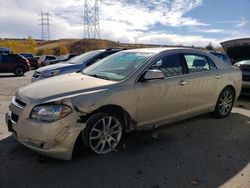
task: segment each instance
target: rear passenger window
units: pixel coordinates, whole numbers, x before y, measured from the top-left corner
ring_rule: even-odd
[[[217,69],[217,67],[214,62],[213,62],[211,58],[207,57],[209,64],[211,69]]]
[[[207,57],[206,56],[194,55],[184,55],[184,57],[185,59],[190,73],[199,72],[201,72],[211,70],[210,64]]]
[[[56,59],[55,57],[51,56],[47,56],[48,61],[49,60],[53,60]]]
[[[175,76],[183,74],[183,69],[181,63],[180,56],[179,54],[175,54],[173,55],[169,55],[164,57],[159,60],[154,64],[151,67],[151,69],[158,69],[162,71],[166,76],[167,77]]]
[[[6,62],[11,63],[17,61],[17,57],[13,55],[3,55],[2,57],[2,61],[8,63]]]

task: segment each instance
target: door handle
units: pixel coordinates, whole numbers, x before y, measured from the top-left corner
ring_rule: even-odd
[[[179,87],[180,86],[183,86],[187,84],[187,81],[182,80],[178,82]]]
[[[221,77],[221,75],[216,75],[216,77],[215,75],[216,79],[220,79]]]

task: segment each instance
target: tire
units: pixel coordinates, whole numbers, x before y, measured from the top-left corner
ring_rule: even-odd
[[[14,70],[14,74],[17,76],[23,76],[25,72],[24,68],[20,67],[18,67]]]
[[[218,99],[217,102],[216,107],[213,113],[215,117],[219,118],[223,118],[227,117],[230,114],[233,107],[235,98],[235,94],[233,90],[229,87],[225,87],[220,94]]]
[[[94,153],[101,154],[105,154],[110,152],[114,150],[119,144],[120,143],[123,131],[123,124],[119,117],[115,115],[106,113],[97,113],[92,116],[86,123],[86,127],[82,133],[82,135],[83,143],[91,149]]]

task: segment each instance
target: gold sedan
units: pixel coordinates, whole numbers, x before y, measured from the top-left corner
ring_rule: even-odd
[[[242,83],[242,77],[240,69],[224,63],[213,55],[198,50],[183,48],[155,48],[151,49],[139,49],[122,51],[108,57],[87,68],[83,72],[63,75],[33,83],[20,89],[18,93],[13,97],[10,107],[10,112],[6,114],[6,121],[9,129],[17,139],[24,145],[35,151],[48,156],[67,160],[71,159],[75,142],[79,137],[83,139],[83,143],[96,153],[103,154],[110,152],[116,148],[119,143],[124,132],[135,130],[139,130],[157,127],[205,113],[212,112],[216,117],[221,118],[227,117],[231,112],[234,102],[239,95]]]

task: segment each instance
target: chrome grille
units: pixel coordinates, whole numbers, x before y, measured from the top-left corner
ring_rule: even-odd
[[[26,105],[27,104],[21,101],[15,97],[13,97],[12,99],[12,103],[11,101],[12,105],[13,105],[19,108],[19,109],[23,109]]]
[[[26,103],[25,103],[20,100],[16,98],[15,97],[15,102],[21,106],[24,107],[26,106]]]

